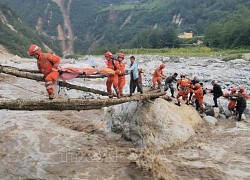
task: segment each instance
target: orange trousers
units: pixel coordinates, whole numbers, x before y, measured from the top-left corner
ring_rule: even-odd
[[[59,73],[54,71],[51,72],[47,75],[45,77],[45,86],[47,91],[49,95],[54,95],[54,90],[53,86],[56,82],[59,76]]]
[[[202,97],[198,97],[194,95],[194,97],[193,98],[197,100],[199,105],[200,105],[201,110],[203,110],[203,102],[204,96]],[[193,101],[193,100],[192,99],[192,101]],[[194,101],[195,101],[195,100],[194,99]]]
[[[122,94],[124,86],[125,86],[126,80],[125,75],[121,76],[118,76],[118,88],[121,94]]]
[[[112,84],[115,90],[117,95],[119,94],[118,83],[118,75],[116,74],[114,75],[112,75],[108,76],[108,78],[106,82],[107,92],[111,94],[112,94]]]
[[[188,100],[187,96],[188,97],[189,90],[183,90],[181,89],[178,93],[176,99],[177,97],[177,101],[180,102],[180,99],[178,98],[182,97],[183,100]]]
[[[237,101],[230,100],[228,104],[228,110],[232,111],[235,110],[236,102]]]
[[[153,76],[152,83],[153,81],[153,86],[154,88],[157,82],[158,84],[158,89],[160,89],[161,85],[161,77],[157,76]]]

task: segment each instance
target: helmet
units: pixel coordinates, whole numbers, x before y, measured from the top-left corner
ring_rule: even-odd
[[[231,87],[231,92],[234,93],[235,93],[237,89],[233,87],[232,89]]]
[[[118,57],[124,59],[125,56],[124,53],[118,53]]]
[[[229,92],[224,92],[223,96],[226,98],[229,98],[230,96]]]
[[[160,67],[162,69],[166,67],[166,65],[165,64],[161,64]]]
[[[105,57],[110,57],[114,55],[109,51],[104,54]]]
[[[240,92],[244,92],[244,87],[240,87],[239,90]]]
[[[36,45],[32,44],[29,48],[28,52],[27,53],[31,56],[35,54],[39,54],[41,52],[41,48]]]
[[[182,74],[181,72],[180,77],[185,77],[186,76],[183,72]]]
[[[196,83],[195,86],[196,89],[200,88],[202,86],[198,83]]]

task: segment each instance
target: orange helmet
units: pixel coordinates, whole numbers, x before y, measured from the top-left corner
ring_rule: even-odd
[[[202,86],[198,83],[196,83],[195,86],[196,89],[198,89]]]
[[[232,89],[231,87],[231,92],[234,93],[238,90],[234,87]]]
[[[29,48],[28,52],[27,53],[31,56],[33,56],[35,54],[39,54],[41,52],[41,48],[36,45],[32,44]]]
[[[185,77],[186,76],[183,72],[182,74],[181,72],[180,77]]]
[[[124,53],[118,53],[118,57],[124,59],[125,56]]]
[[[104,56],[107,57],[112,57],[114,55],[109,51],[105,53]]]
[[[166,67],[166,65],[165,64],[161,64],[160,67],[162,69]]]
[[[244,87],[240,87],[239,90],[240,92],[244,92]]]
[[[224,95],[222,95],[226,98],[229,98],[230,96],[229,92],[224,92]]]

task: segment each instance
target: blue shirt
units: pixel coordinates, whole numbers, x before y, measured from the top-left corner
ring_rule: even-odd
[[[131,68],[126,69],[129,71],[132,71],[133,75],[133,78],[134,80],[139,78],[138,71],[138,66],[135,61],[130,67]]]

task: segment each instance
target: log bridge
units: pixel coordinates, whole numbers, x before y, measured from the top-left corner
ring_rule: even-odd
[[[130,97],[115,98],[109,99],[111,98],[95,99],[66,99],[62,98],[50,100],[48,99],[26,99],[4,100],[0,100],[0,109],[19,110],[60,110],[58,111],[67,110],[82,110],[99,109],[103,107],[106,107],[127,102],[136,101],[149,100],[157,98],[161,96],[168,100],[172,100],[166,94],[165,92],[154,91],[150,91],[140,95],[134,95]],[[27,71],[23,69],[12,67],[0,65],[0,73],[10,74],[15,76],[34,80],[39,81],[43,81],[43,76],[35,71]],[[108,96],[109,94],[107,92],[87,87],[74,85],[64,81],[59,81],[59,85],[71,89],[82,90],[80,91],[90,92],[104,96]],[[101,78],[98,76],[92,76],[89,78]],[[87,78],[86,76],[83,78]]]

